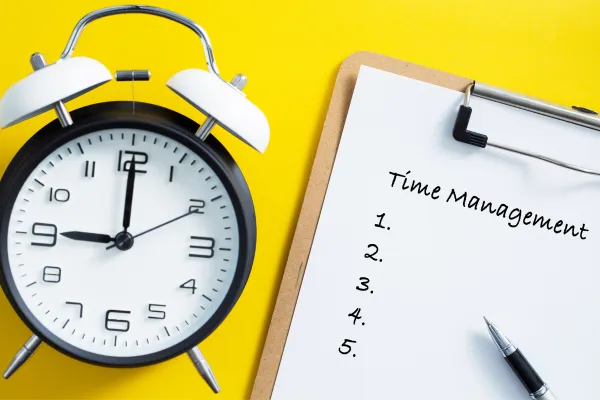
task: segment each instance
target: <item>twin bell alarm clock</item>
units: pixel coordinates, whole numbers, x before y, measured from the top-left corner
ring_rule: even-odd
[[[39,53],[30,57],[34,72],[9,88],[0,100],[0,125],[4,129],[50,110],[59,117],[41,129],[17,152],[0,183],[0,285],[17,314],[33,333],[10,364],[3,377],[9,378],[34,352],[42,342],[78,360],[105,366],[140,366],[160,362],[187,352],[197,369],[216,393],[220,389],[207,361],[197,346],[224,320],[243,291],[253,263],[256,244],[256,221],[252,199],[244,177],[227,149],[209,133],[216,124],[259,152],[265,152],[271,132],[265,115],[241,93],[247,79],[241,74],[228,83],[219,74],[208,35],[200,26],[184,16],[160,8],[134,5],[105,8],[88,14],[78,22],[59,60],[49,65]],[[200,37],[209,70],[189,69],[177,73],[166,83],[169,88],[208,117],[202,126],[185,116],[159,105],[118,101],[94,104],[69,112],[64,104],[112,80],[113,76],[101,62],[85,57],[71,57],[79,36],[88,23],[104,17],[125,13],[148,14],[169,19],[188,27]],[[117,71],[116,81],[150,80],[150,70]]]

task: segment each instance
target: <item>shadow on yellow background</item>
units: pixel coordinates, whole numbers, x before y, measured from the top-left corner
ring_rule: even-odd
[[[228,318],[201,346],[223,389],[215,398],[185,356],[158,365],[136,369],[109,369],[76,362],[44,345],[10,381],[0,381],[0,398],[101,398],[108,399],[191,398],[248,399],[279,283],[337,71],[344,58],[359,50],[370,50],[569,105],[577,104],[600,110],[598,69],[600,53],[598,49],[600,3],[590,0],[478,1],[474,0],[440,1],[385,0],[225,1],[154,0],[147,3],[182,13],[204,26],[211,38],[220,70],[227,80],[242,71],[250,78],[246,93],[268,116],[273,134],[267,154],[260,155],[219,129],[214,132],[230,150],[246,176],[255,201],[259,227],[259,239],[254,268],[244,294]],[[147,16],[119,16],[93,23],[84,32],[75,54],[96,58],[112,69],[151,69],[153,81],[136,85],[136,99],[166,106],[202,122],[204,117],[163,86],[167,79],[180,69],[205,66],[199,41],[191,32],[170,22]],[[57,1],[4,1],[0,3],[0,93],[30,72],[29,57],[35,51],[42,52],[50,63],[58,58],[75,23],[85,14],[98,8],[122,3],[95,0]],[[0,301],[0,368],[7,364],[30,334],[3,297]],[[0,172],[4,171],[17,150],[41,127],[55,117],[48,113],[0,133]],[[71,109],[102,101],[131,99],[131,85],[113,82],[67,105]]]

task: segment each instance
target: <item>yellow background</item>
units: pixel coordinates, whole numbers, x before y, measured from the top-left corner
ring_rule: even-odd
[[[200,347],[210,362],[223,390],[218,399],[244,399],[249,397],[283,268],[338,67],[347,56],[359,50],[370,50],[569,105],[574,104],[600,109],[598,67],[599,63],[600,3],[595,0],[468,0],[452,1],[414,0],[305,0],[296,2],[260,0],[239,1],[159,0],[148,3],[171,9],[198,21],[209,33],[222,74],[228,79],[240,71],[249,76],[248,97],[264,110],[270,121],[273,137],[266,155],[260,155],[217,128],[216,135],[225,142],[245,173],[255,200],[259,225],[259,242],[254,268],[244,294],[228,318]],[[156,366],[134,369],[110,369],[79,363],[43,345],[29,362],[8,381],[0,381],[0,398],[214,398],[185,355]],[[180,69],[205,66],[199,42],[192,33],[170,22],[146,16],[119,16],[93,23],[84,33],[75,53],[99,59],[112,70],[140,68],[152,70],[152,82],[136,84],[136,100],[152,102],[177,110],[201,122],[203,117],[164,86],[167,79]],[[59,1],[0,1],[0,93],[30,72],[29,55],[38,50],[51,62],[58,58],[74,25],[86,13],[118,2],[94,0]],[[2,296],[0,300],[0,368],[4,367],[30,334]],[[4,170],[18,149],[42,126],[55,116],[48,113],[0,133],[0,173]],[[113,82],[67,105],[71,109],[95,102],[130,98],[130,84]]]

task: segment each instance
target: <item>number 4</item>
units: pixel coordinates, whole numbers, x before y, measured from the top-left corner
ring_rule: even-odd
[[[348,314],[348,316],[354,318],[353,323],[353,325],[355,325],[357,320],[361,319],[362,317],[360,316],[361,308],[356,308],[352,313]],[[364,321],[362,324],[364,325]]]
[[[197,288],[195,285],[195,279],[191,279],[180,285],[180,288],[188,289],[192,290],[192,294],[195,294],[195,292]],[[188,285],[189,284],[191,285]]]

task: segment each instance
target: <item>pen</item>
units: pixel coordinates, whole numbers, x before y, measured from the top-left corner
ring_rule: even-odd
[[[544,381],[540,377],[534,369],[529,363],[518,348],[494,325],[487,319],[487,318],[483,317],[486,323],[491,336],[506,361],[526,388],[532,399],[541,400],[557,400]]]

